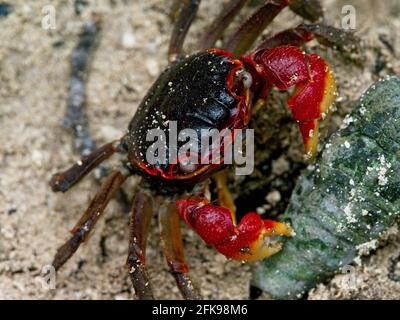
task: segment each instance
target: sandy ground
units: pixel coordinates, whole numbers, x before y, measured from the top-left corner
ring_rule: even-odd
[[[41,27],[42,8],[50,2],[44,0],[29,1],[13,0],[14,11],[6,17],[0,17],[0,292],[1,299],[129,299],[134,295],[124,266],[128,240],[127,226],[128,216],[123,213],[119,204],[113,201],[90,239],[58,274],[56,290],[44,289],[39,281],[42,267],[50,263],[57,247],[68,237],[68,230],[73,226],[97,188],[93,178],[89,178],[66,194],[53,194],[47,184],[51,174],[78,160],[72,147],[70,135],[60,127],[66,101],[70,53],[75,44],[83,21],[94,11],[103,13],[103,30],[100,45],[93,62],[88,88],[88,114],[93,135],[99,144],[121,136],[142,97],[164,66],[171,25],[168,15],[169,6],[167,1],[154,0],[144,1],[115,1],[97,0],[84,7],[81,16],[74,14],[73,1],[51,1],[56,9],[56,30],[46,30]],[[332,121],[337,126],[348,109],[349,102],[355,99],[378,77],[390,73],[400,73],[400,39],[396,32],[400,27],[400,3],[395,0],[382,2],[372,1],[341,1],[323,0],[329,24],[340,26],[342,5],[354,3],[357,15],[357,34],[366,41],[365,53],[367,60],[364,70],[343,62],[329,51],[325,53],[337,73],[340,94],[338,108]],[[187,256],[192,276],[205,298],[247,299],[251,267],[228,261],[203,243],[193,232],[185,228],[184,234]],[[337,299],[350,298],[363,299],[400,298],[400,284],[389,280],[387,276],[390,259],[400,253],[400,237],[394,231],[383,247],[355,268],[356,285],[351,287],[343,285],[343,276],[337,276],[330,283],[321,285],[308,296],[312,299]],[[178,291],[162,257],[155,222],[148,251],[149,271],[157,298],[179,298]],[[194,44],[197,37],[221,5],[222,1],[204,0],[194,27],[189,34],[189,47]],[[297,18],[286,9],[272,26],[270,32],[294,25]],[[377,72],[377,61],[385,62],[382,71]]]

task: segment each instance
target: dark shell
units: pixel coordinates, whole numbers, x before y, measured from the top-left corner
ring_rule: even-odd
[[[194,129],[199,134],[201,129],[222,129],[230,119],[231,113],[238,103],[232,96],[227,88],[227,77],[233,66],[232,62],[229,57],[210,52],[201,52],[182,59],[168,67],[160,76],[149,91],[147,95],[140,105],[129,126],[129,130],[126,141],[130,160],[146,163],[146,150],[152,145],[154,141],[146,141],[146,136],[149,129],[159,128],[164,131],[168,143],[169,121],[177,121],[178,132],[187,128]],[[178,142],[178,149],[184,142]]]

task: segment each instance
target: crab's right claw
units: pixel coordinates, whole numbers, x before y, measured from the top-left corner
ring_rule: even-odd
[[[293,232],[289,225],[271,220],[262,220],[260,216],[253,212],[247,213],[241,220],[237,226],[234,225],[232,212],[226,208],[209,204],[206,199],[194,201],[192,200],[180,200],[176,202],[178,212],[182,219],[197,232],[202,239],[207,243],[212,245],[221,253],[230,259],[246,262],[258,261],[268,257],[276,253],[281,250],[282,244],[278,239],[283,236],[292,236]]]

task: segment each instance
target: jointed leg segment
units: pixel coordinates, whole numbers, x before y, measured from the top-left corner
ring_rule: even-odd
[[[226,171],[222,171],[217,173],[213,176],[213,177],[216,184],[217,193],[218,197],[219,205],[225,208],[226,208],[232,212],[232,221],[235,226],[237,222],[235,212],[236,212],[236,208],[232,195],[229,190],[227,183],[227,173]]]
[[[186,299],[193,300],[201,299],[201,295],[194,286],[191,279],[189,278],[188,273],[189,269],[187,265],[184,257],[180,226],[180,220],[176,210],[175,203],[172,202],[162,205],[159,211],[159,222],[162,244],[164,253],[171,272],[174,277],[183,297]]]
[[[205,50],[214,47],[216,42],[221,36],[225,30],[231,23],[236,16],[244,6],[250,0],[230,0],[228,4],[224,6],[222,10],[219,14],[206,30],[199,43],[199,50]]]
[[[264,49],[287,45],[297,46],[301,46],[307,42],[316,39],[320,43],[325,46],[334,48],[344,54],[344,55],[359,54],[361,50],[360,49],[359,42],[353,34],[334,27],[321,24],[301,24],[296,27],[291,29],[285,30],[263,41],[256,50],[260,49]]]
[[[176,20],[170,41],[168,53],[168,58],[171,63],[173,61],[181,54],[184,41],[186,37],[188,31],[195,17],[199,7],[201,0],[182,0],[177,20]]]
[[[57,191],[65,192],[68,190],[81,180],[90,172],[105,160],[117,152],[122,152],[124,151],[119,140],[112,142],[108,143],[97,149],[79,161],[66,171],[57,173],[52,176],[50,183],[51,188],[55,192],[59,192]]]
[[[239,28],[233,35],[229,38],[224,47],[229,51],[233,52],[237,56],[239,56],[247,51],[255,41],[258,37],[264,30],[272,21],[288,4],[288,0],[276,0],[272,1],[267,1],[254,12]]]
[[[151,196],[143,192],[139,191],[136,195],[132,207],[132,213],[130,221],[130,237],[127,264],[131,280],[138,298],[144,300],[154,299],[148,275],[145,266],[146,247],[150,224],[153,213],[153,202]]]
[[[116,192],[126,179],[127,175],[119,171],[113,171],[107,178],[95,196],[79,221],[71,231],[73,235],[66,243],[59,248],[54,259],[52,264],[55,268],[57,270],[67,262],[80,246],[80,244],[86,240],[89,234],[104,211],[107,205]]]

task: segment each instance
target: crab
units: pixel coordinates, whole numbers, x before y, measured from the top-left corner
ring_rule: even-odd
[[[278,252],[283,247],[280,238],[293,236],[293,231],[288,224],[270,220],[264,220],[256,213],[250,212],[237,222],[233,199],[227,187],[224,163],[197,163],[178,158],[176,162],[150,163],[145,155],[151,144],[145,137],[150,129],[158,128],[168,135],[167,122],[176,121],[178,129],[189,128],[199,132],[203,130],[235,130],[247,128],[254,113],[266,104],[268,93],[273,89],[290,92],[288,106],[299,126],[308,159],[312,159],[317,152],[319,126],[325,121],[335,100],[336,92],[335,79],[331,68],[319,55],[304,53],[299,47],[316,38],[322,43],[342,48],[352,42],[343,31],[320,24],[304,24],[263,40],[254,50],[249,50],[263,31],[282,10],[289,7],[299,15],[314,22],[322,17],[322,10],[318,1],[284,0],[264,1],[255,11],[220,48],[216,48],[217,41],[247,1],[229,0],[199,42],[198,51],[186,56],[182,49],[186,35],[200,4],[199,0],[177,1],[178,10],[169,48],[169,65],[152,86],[131,121],[126,134],[120,139],[95,149],[81,123],[84,94],[75,88],[85,80],[79,69],[86,70],[89,52],[93,46],[93,35],[99,27],[99,19],[85,25],[77,51],[85,57],[72,63],[70,94],[83,98],[68,102],[67,119],[85,155],[68,170],[54,174],[50,183],[54,192],[65,192],[79,182],[91,171],[115,153],[121,153],[124,159],[119,167],[109,173],[81,218],[72,230],[72,237],[58,249],[52,264],[57,270],[66,263],[88,237],[110,201],[129,176],[137,175],[141,176],[140,189],[136,193],[131,205],[130,232],[127,266],[138,299],[153,299],[153,292],[146,269],[146,245],[150,222],[156,210],[158,216],[163,250],[171,272],[184,298],[197,299],[202,297],[190,278],[184,256],[180,225],[181,219],[206,242],[229,259],[247,262],[262,260]],[[216,179],[218,200],[210,199],[209,179]],[[222,143],[212,147],[219,149],[225,147]]]

